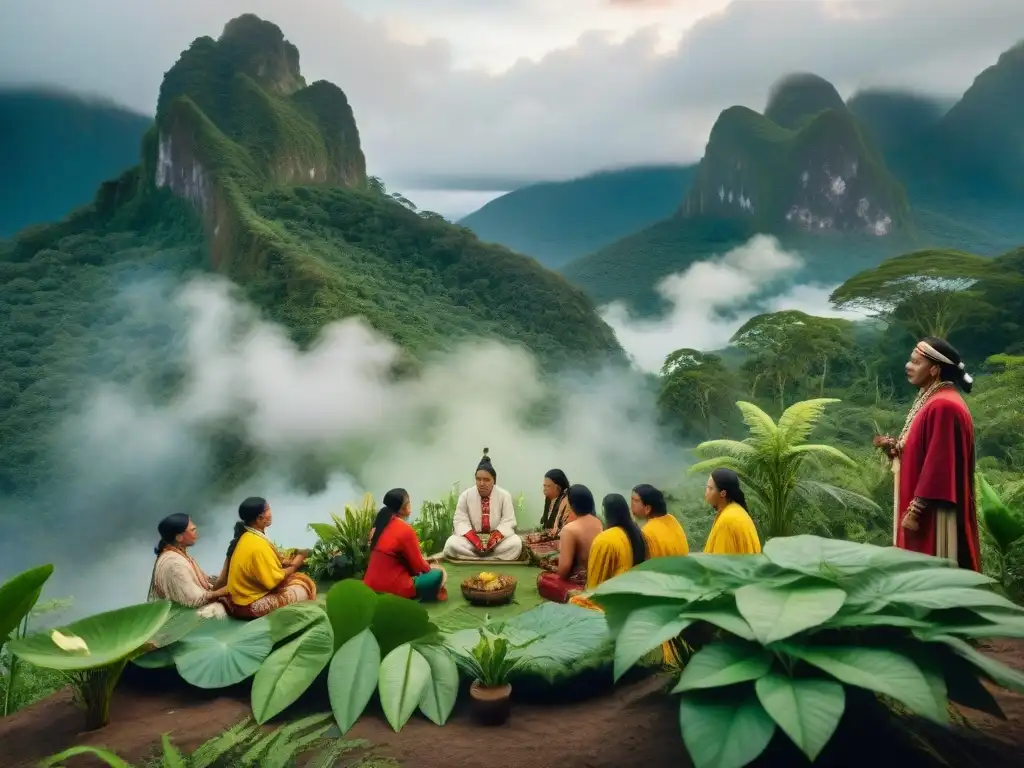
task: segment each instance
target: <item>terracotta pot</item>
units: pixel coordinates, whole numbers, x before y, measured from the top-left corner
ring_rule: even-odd
[[[510,716],[511,704],[510,696],[512,688],[511,684],[494,687],[483,686],[478,681],[474,681],[470,687],[471,709],[473,716],[480,724],[489,726],[500,725],[506,722]]]

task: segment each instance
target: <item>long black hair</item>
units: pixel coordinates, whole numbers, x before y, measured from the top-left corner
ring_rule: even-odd
[[[627,537],[632,551],[632,565],[636,565],[647,559],[647,547],[639,527],[633,520],[628,502],[621,494],[612,493],[605,496],[602,502],[604,517],[609,528],[617,527],[623,530]]]
[[[247,527],[251,526],[261,514],[266,511],[268,504],[263,497],[247,497],[240,505],[238,509],[239,522],[235,523],[232,540],[229,545],[226,555],[229,560],[232,556],[240,538],[245,532]]]
[[[650,517],[660,517],[667,514],[667,503],[663,493],[658,489],[651,485],[647,484],[641,484],[633,487],[632,492],[637,494],[643,504],[647,505],[651,508]]]
[[[725,494],[725,498],[730,502],[736,503],[745,510],[749,512],[745,496],[740,484],[739,476],[733,470],[726,468],[717,468],[711,472],[711,477],[717,489]]]
[[[578,517],[595,514],[596,510],[596,504],[592,493],[585,485],[577,484],[569,487],[567,493],[568,503],[574,514]]]
[[[402,509],[409,497],[407,491],[402,488],[395,488],[388,491],[383,498],[383,505],[378,512],[374,522],[374,531],[370,543],[370,551],[375,548],[384,530],[398,512]]]
[[[557,512],[562,499],[566,494],[570,486],[570,483],[565,473],[560,469],[556,468],[548,471],[543,477],[550,480],[559,488],[559,495],[554,499],[549,499],[545,498],[541,522],[542,527],[546,528],[550,528],[554,526]]]
[[[162,553],[165,548],[176,545],[176,536],[184,533],[187,529],[191,520],[189,515],[182,513],[174,513],[164,518],[159,522],[157,527],[160,539],[157,545],[154,549],[154,554],[158,556]]]
[[[936,337],[927,337],[919,341],[930,346],[937,352],[951,362],[952,364],[933,359],[927,355],[924,355],[939,367],[939,376],[940,380],[953,383],[966,394],[970,394],[973,388],[973,378],[965,371],[963,362],[959,353],[953,346],[943,339]]]

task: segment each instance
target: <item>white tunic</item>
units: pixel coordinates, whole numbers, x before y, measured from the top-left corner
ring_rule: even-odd
[[[466,532],[474,531],[480,534],[482,527],[482,498],[475,486],[461,492],[454,515],[454,534],[447,541],[444,548],[445,557],[464,559],[492,559],[509,561],[518,559],[522,550],[522,541],[515,531],[517,523],[513,498],[507,490],[494,485],[490,495],[490,530],[500,532],[504,538],[486,555],[482,557],[465,537]]]

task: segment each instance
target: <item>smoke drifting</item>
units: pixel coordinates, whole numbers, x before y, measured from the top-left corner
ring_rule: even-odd
[[[613,302],[602,309],[602,317],[613,328],[620,343],[640,367],[649,372],[659,372],[666,356],[677,349],[686,348],[709,351],[725,347],[736,330],[754,315],[793,308],[819,317],[842,317],[855,320],[865,319],[859,314],[831,309],[828,299],[834,287],[815,285],[790,286],[772,295],[771,286],[781,284],[804,264],[798,254],[784,250],[776,238],[758,234],[743,245],[728,252],[719,258],[695,263],[683,271],[666,277],[655,288],[671,308],[663,317],[656,319],[635,318],[622,302]]]
[[[60,440],[67,477],[55,482],[53,496],[28,506],[20,531],[1,545],[5,573],[47,561],[57,566],[46,597],[73,596],[78,615],[146,599],[159,518],[173,511],[187,511],[199,524],[201,541],[192,551],[206,570],[219,571],[240,500],[249,495],[266,496],[276,511],[270,538],[288,546],[311,546],[316,537],[305,527],[371,491],[378,500],[389,487],[403,486],[419,501],[444,495],[455,481],[467,488],[484,445],[490,448],[500,484],[515,494],[524,491],[533,517],[538,517],[543,472],[560,466],[574,482],[587,483],[597,496],[615,490],[621,492],[639,482],[672,483],[686,466],[681,450],[672,450],[658,437],[653,398],[643,374],[619,369],[545,376],[529,353],[493,342],[470,343],[430,359],[417,378],[396,381],[388,374],[400,350],[356,318],[326,326],[318,342],[307,350],[298,350],[281,327],[265,321],[224,280],[202,277],[187,284],[159,306],[151,299],[168,293],[166,285],[136,284],[125,296],[139,316],[166,324],[168,344],[155,355],[176,361],[185,375],[175,395],[155,400],[138,381],[127,385],[101,380],[85,392],[81,406],[67,421]],[[267,458],[253,477],[237,478],[230,493],[214,497],[209,489],[220,473],[218,432],[226,423]],[[336,467],[323,492],[310,496],[290,480],[296,460],[311,457]],[[154,350],[134,350],[128,335],[117,339],[125,358],[153,359]]]

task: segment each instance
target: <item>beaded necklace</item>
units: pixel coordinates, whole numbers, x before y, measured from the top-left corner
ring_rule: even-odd
[[[897,449],[902,450],[911,427],[916,416],[932,396],[942,389],[952,386],[952,382],[942,381],[936,381],[926,389],[921,391],[913,403],[897,441]]]

